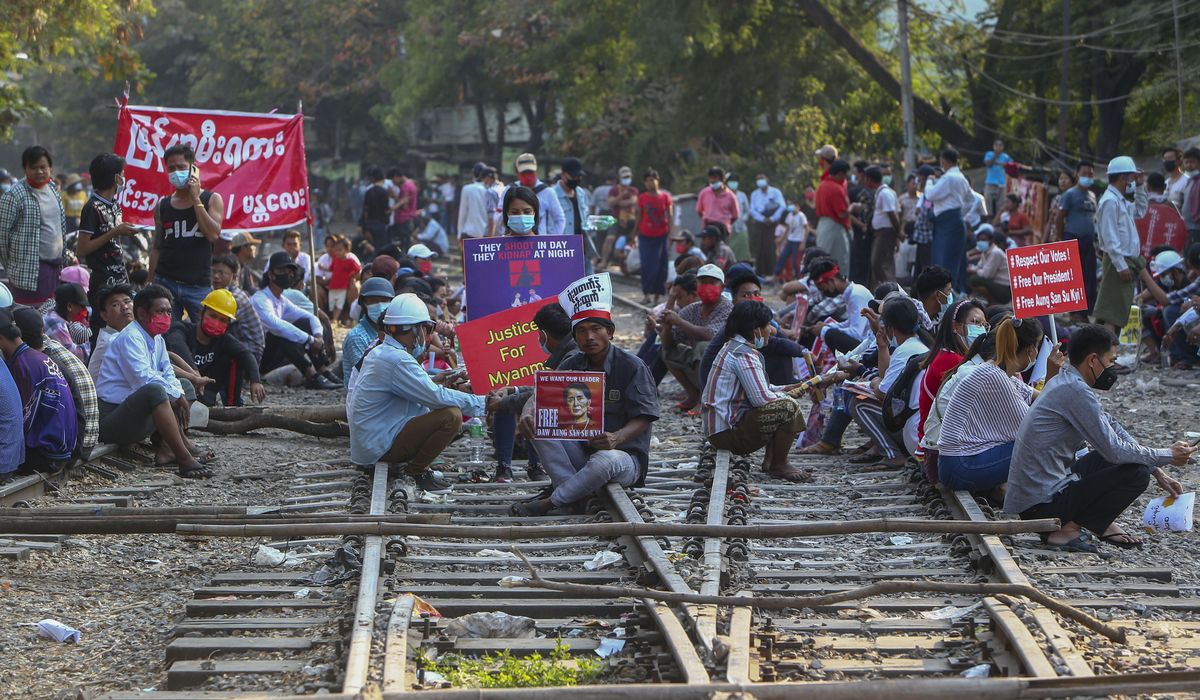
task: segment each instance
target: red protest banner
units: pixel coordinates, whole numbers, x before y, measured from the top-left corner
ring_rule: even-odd
[[[125,159],[125,186],[119,197],[125,222],[151,226],[159,199],[172,193],[161,154],[177,143],[188,144],[195,153],[203,188],[221,194],[225,207],[223,229],[255,231],[293,226],[304,222],[309,212],[308,184],[303,132],[303,116],[121,105],[114,152]]]
[[[537,327],[532,318],[541,307],[558,301],[552,297],[493,314],[457,326],[456,331],[473,393],[480,395],[499,387],[533,385],[535,372],[544,368],[543,363],[547,356],[540,348]]]
[[[537,371],[535,377],[535,438],[557,440],[584,440],[603,434],[604,410],[604,372],[577,372]]]
[[[1182,254],[1187,241],[1187,234],[1185,222],[1172,204],[1166,203],[1152,203],[1148,206],[1147,213],[1141,218],[1136,220],[1135,224],[1141,241],[1141,255],[1149,260],[1153,248],[1160,245],[1167,245]]]
[[[1007,255],[1014,313],[1016,319],[1083,310],[1088,309],[1077,240],[1059,242],[1014,248],[1007,250]]]

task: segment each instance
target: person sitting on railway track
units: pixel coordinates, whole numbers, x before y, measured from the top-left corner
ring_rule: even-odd
[[[996,329],[996,350],[994,359],[984,363],[958,384],[942,418],[938,463],[939,481],[951,489],[986,493],[1001,502],[1018,430],[1036,393],[1021,376],[1036,360],[1044,333],[1036,319],[1005,318]]]
[[[133,321],[124,327],[109,343],[102,360],[96,385],[99,402],[100,425],[99,440],[107,444],[130,445],[152,436],[157,436],[155,466],[177,465],[182,478],[210,478],[214,472],[195,458],[193,447],[184,432],[190,413],[190,404],[171,364],[163,336],[171,326],[173,297],[162,285],[150,284],[139,291],[133,303]]]
[[[572,335],[580,351],[566,358],[557,369],[561,371],[604,371],[604,433],[585,442],[556,440],[533,440],[534,448],[552,483],[552,491],[527,502],[514,504],[509,512],[516,516],[540,516],[581,501],[601,490],[611,480],[625,486],[642,485],[648,468],[652,425],[659,417],[656,389],[649,370],[639,358],[612,343],[616,327],[611,316],[612,282],[606,272],[586,277],[568,286],[559,296],[559,302],[571,318]],[[534,435],[534,402],[527,402],[519,423],[521,434],[530,440]]]
[[[198,399],[207,406],[243,406],[242,390],[244,385],[248,385],[250,397],[257,403],[263,403],[266,394],[253,353],[229,332],[237,316],[237,304],[232,294],[226,289],[216,289],[207,295],[201,304],[200,323],[180,320],[173,323],[165,339],[169,350],[179,356],[191,371],[213,380],[199,392]]]
[[[825,323],[824,319],[820,319],[809,330],[820,337],[826,346],[833,350],[849,353],[870,335],[870,324],[862,312],[873,298],[871,290],[859,284],[848,281],[833,258],[827,257],[812,261],[809,267],[809,277],[824,297],[840,297],[845,300],[846,310],[845,320],[831,324]]]
[[[214,257],[212,265],[212,283],[214,290],[227,290],[232,294],[237,307],[237,315],[234,323],[229,325],[229,335],[238,340],[249,349],[260,364],[265,345],[264,327],[247,293],[237,284],[239,263],[235,256],[228,254]]]
[[[357,324],[345,337],[342,349],[343,377],[348,380],[354,367],[359,363],[368,347],[380,337],[379,320],[390,302],[395,296],[392,285],[383,278],[373,277],[367,279],[363,284],[357,301],[360,311]]]
[[[102,290],[97,296],[97,311],[104,324],[96,335],[92,352],[88,362],[88,369],[95,383],[98,379],[101,365],[109,342],[122,330],[133,321],[133,300],[135,292],[131,285],[123,284]]]
[[[983,303],[973,299],[963,299],[956,302],[944,315],[936,330],[930,352],[922,364],[924,372],[920,385],[917,458],[925,462],[928,475],[933,475],[932,482],[936,483],[936,473],[937,451],[926,452],[923,446],[924,426],[944,379],[963,361],[963,357],[977,338],[989,331]]]
[[[1058,518],[1063,527],[1042,537],[1048,547],[1069,551],[1098,552],[1091,536],[1122,548],[1141,547],[1141,539],[1123,530],[1115,521],[1147,488],[1151,475],[1167,494],[1178,497],[1186,489],[1162,469],[1167,465],[1183,467],[1197,449],[1186,441],[1177,441],[1164,449],[1140,445],[1119,422],[1105,411],[1093,390],[1110,391],[1118,379],[1114,367],[1118,340],[1108,328],[1090,324],[1074,328],[1068,346],[1069,363],[1046,386],[1021,423],[1011,461],[1004,510],[1025,519]],[[1079,456],[1084,443],[1091,450]]]
[[[656,306],[646,313],[642,344],[637,353],[638,357],[644,361],[650,369],[656,385],[659,386],[669,371],[663,359],[661,335],[663,329],[661,321],[662,314],[665,310],[684,308],[698,300],[696,275],[690,271],[676,277],[674,281],[667,283],[666,300]]]
[[[783,336],[773,318],[772,322],[775,332],[770,335],[760,353],[763,357],[767,377],[773,384],[784,385],[791,384],[795,381],[794,360],[808,355],[808,349],[798,343]],[[739,263],[728,272],[726,285],[734,306],[746,301],[763,301],[760,279],[749,265]],[[717,355],[726,343],[718,341],[725,335],[725,326],[717,331],[717,342],[709,343],[700,364],[700,385],[706,384]]]
[[[431,378],[418,362],[434,325],[426,304],[413,294],[401,294],[390,301],[380,324],[384,334],[383,342],[370,351],[363,360],[347,413],[350,431],[351,459],[356,465],[371,465],[379,462],[405,463],[405,471],[423,491],[446,491],[451,485],[435,475],[430,465],[462,430],[463,416],[482,416],[499,401],[498,395],[476,396],[439,385],[452,374],[444,373]]]
[[[716,265],[708,264],[697,270],[697,301],[679,310],[667,309],[661,315],[662,330],[661,335],[663,360],[671,374],[676,378],[686,393],[685,399],[676,405],[676,409],[685,412],[693,412],[700,399],[699,365],[709,344],[724,325],[733,305],[722,293],[725,280],[724,271]]]
[[[916,426],[919,408],[919,367],[909,367],[910,363],[919,363],[929,351],[918,334],[920,319],[914,300],[905,294],[887,299],[880,308],[878,322],[873,322],[878,350],[877,368],[880,375],[871,380],[872,397],[856,396],[850,400],[849,411],[860,427],[871,436],[876,448],[883,453],[879,465],[902,466],[916,449]]]
[[[15,322],[21,331],[22,338],[30,347],[43,353],[57,366],[69,385],[76,410],[78,439],[72,453],[74,457],[81,457],[97,444],[99,429],[98,401],[94,382],[83,362],[60,343],[44,335],[44,320],[37,310],[23,306],[17,306],[12,309]]]
[[[761,354],[772,334],[772,312],[763,302],[754,300],[744,300],[735,306],[723,330],[722,343],[703,391],[701,415],[705,434],[710,444],[717,449],[726,449],[737,455],[747,455],[765,447],[762,469],[769,475],[793,482],[811,480],[811,474],[789,465],[788,453],[796,437],[805,427],[805,415],[799,402],[785,393],[796,386],[779,386],[770,384]]]
[[[23,422],[25,445],[24,469],[55,473],[63,469],[71,458],[77,445],[78,431],[77,413],[69,385],[57,365],[41,352],[32,348],[23,341],[21,331],[14,318],[14,309],[0,309],[0,349],[19,390],[23,409]]]
[[[532,387],[522,387],[505,397],[498,406],[493,419],[494,441],[497,463],[493,482],[500,483],[512,482],[513,476],[511,464],[517,430],[517,419],[533,394]],[[533,319],[538,329],[540,348],[549,355],[542,365],[548,370],[557,369],[565,358],[578,350],[571,332],[571,321],[559,303],[551,303],[538,310]],[[527,477],[529,481],[541,481],[548,476],[540,464],[531,442],[527,447],[528,456]]]
[[[285,250],[271,255],[263,287],[250,298],[266,330],[265,346],[260,368],[262,375],[287,364],[292,364],[304,375],[306,388],[327,390],[340,388],[341,385],[328,376],[328,366],[314,366],[314,358],[323,358],[325,330],[317,316],[300,308],[283,294],[300,281],[300,268]],[[307,325],[308,333],[301,325]]]
[[[0,486],[14,479],[19,466],[23,463],[25,456],[25,441],[23,427],[23,408],[19,390],[6,363],[0,363]]]

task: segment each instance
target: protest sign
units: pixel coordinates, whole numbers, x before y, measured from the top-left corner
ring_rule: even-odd
[[[603,434],[604,404],[604,372],[579,372],[537,371],[535,386],[535,439],[584,440]]]
[[[1150,203],[1145,215],[1135,221],[1141,244],[1140,254],[1148,259],[1152,257],[1151,252],[1156,246],[1167,245],[1182,254],[1187,242],[1187,232],[1185,222],[1174,206],[1168,203]]]
[[[584,275],[583,245],[581,236],[510,236],[497,238],[463,239],[463,252],[467,318],[472,320],[547,298],[553,299],[568,285]]]
[[[1020,319],[1082,310],[1086,310],[1088,306],[1084,285],[1078,242],[1074,240],[1008,249],[1007,255],[1014,313],[1015,317]]]
[[[498,387],[532,385],[536,371],[544,368],[542,364],[547,356],[540,348],[538,330],[533,318],[540,308],[555,301],[554,296],[459,325],[456,332],[473,392],[480,395]]]
[[[161,197],[172,194],[162,155],[170,147],[181,143],[192,147],[203,188],[220,194],[224,202],[224,229],[254,231],[274,229],[302,224],[308,216],[309,204],[302,115],[267,114],[120,105],[114,152],[125,159],[125,185],[118,198],[126,223],[153,226],[155,210]]]

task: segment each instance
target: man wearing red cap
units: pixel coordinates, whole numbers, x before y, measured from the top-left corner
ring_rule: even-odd
[[[611,317],[611,281],[607,273],[586,277],[572,284],[559,295],[559,302],[571,318],[573,337],[580,351],[568,357],[556,368],[560,371],[601,371],[605,372],[604,393],[604,433],[586,441],[534,440],[534,402],[527,403],[520,422],[520,431],[533,445],[552,483],[552,491],[532,501],[514,504],[509,511],[515,516],[539,516],[580,501],[597,492],[612,480],[625,486],[642,485],[646,475],[653,422],[659,418],[656,386],[648,368],[638,357],[612,344],[615,327]]]

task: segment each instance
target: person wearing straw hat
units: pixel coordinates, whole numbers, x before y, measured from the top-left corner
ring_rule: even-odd
[[[612,288],[609,273],[586,276],[570,285],[559,296],[559,303],[571,319],[572,335],[580,351],[568,357],[557,367],[558,371],[604,371],[604,433],[586,441],[534,440],[534,402],[527,402],[518,426],[522,435],[531,440],[544,469],[550,476],[552,489],[531,501],[513,504],[509,512],[516,516],[544,516],[553,510],[567,508],[604,488],[607,483],[614,481],[626,487],[643,484],[648,467],[652,425],[659,417],[656,386],[648,368],[637,356],[612,344],[615,327],[611,314]]]
[[[1117,156],[1109,162],[1107,170],[1109,185],[1097,204],[1096,223],[1099,246],[1103,254],[1101,266],[1102,273],[1094,313],[1096,322],[1104,324],[1116,333],[1126,325],[1134,298],[1135,281],[1145,270],[1145,262],[1140,255],[1140,240],[1134,220],[1144,216],[1148,208],[1148,198],[1145,187],[1145,175],[1129,156]]]

